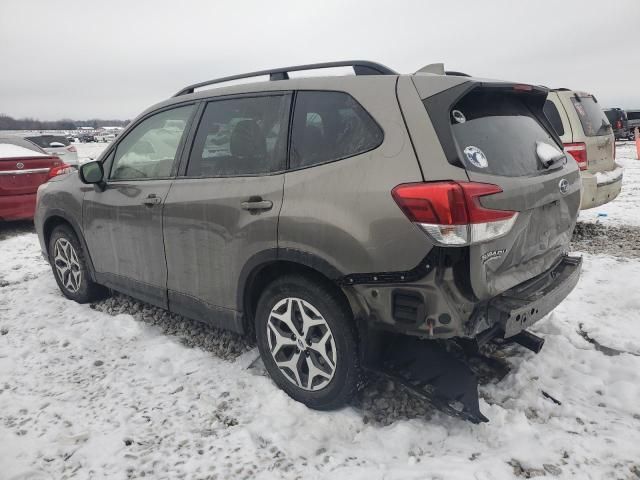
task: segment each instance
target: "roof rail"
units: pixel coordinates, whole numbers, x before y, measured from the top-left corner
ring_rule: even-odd
[[[271,81],[281,80],[285,80],[289,79],[289,72],[320,69],[338,67],[353,67],[355,75],[395,75],[398,73],[381,64],[368,61],[356,60],[354,61],[342,61],[321,63],[302,65],[266,70],[259,71],[219,78],[187,86],[175,94],[174,97],[194,93],[195,89],[211,85],[241,79],[269,75]]]
[[[457,76],[470,77],[472,76],[468,74],[463,72],[455,71],[445,71],[445,74],[449,76]]]

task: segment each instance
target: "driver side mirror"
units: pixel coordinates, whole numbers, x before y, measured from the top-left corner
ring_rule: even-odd
[[[104,182],[104,172],[102,163],[97,161],[92,161],[84,164],[79,167],[79,176],[82,182],[86,184],[96,184],[100,187]]]

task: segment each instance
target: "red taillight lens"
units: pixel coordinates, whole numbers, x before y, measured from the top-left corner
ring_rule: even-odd
[[[392,189],[392,197],[411,221],[421,223],[429,223],[447,225],[461,225],[469,223],[463,191],[459,184],[452,182],[438,182],[430,183],[403,184]]]
[[[76,153],[77,151],[76,147],[73,145],[69,145],[71,146],[66,147],[66,150],[70,152]]]
[[[576,143],[565,143],[564,146],[566,152],[570,153],[577,163],[580,170],[586,170],[588,165],[587,159],[587,155],[586,144],[582,142]]]
[[[483,242],[503,235],[509,231],[516,219],[518,213],[513,211],[487,209],[480,204],[479,197],[500,193],[502,189],[495,185],[478,183],[445,181],[428,183],[405,184],[395,187],[392,192],[393,198],[409,219],[416,223],[439,243],[447,245],[459,245]]]
[[[49,171],[47,175],[47,181],[56,176],[65,174],[73,172],[74,168],[64,163],[60,165],[52,167]]]

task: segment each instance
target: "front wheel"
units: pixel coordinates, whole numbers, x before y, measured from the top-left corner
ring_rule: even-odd
[[[360,372],[353,318],[350,308],[338,294],[320,282],[313,281],[304,276],[290,275],[276,280],[267,287],[259,300],[256,313],[255,326],[259,350],[267,371],[278,386],[294,399],[314,409],[327,410],[340,407],[349,401],[357,389]]]
[[[68,225],[58,225],[52,233],[49,242],[49,258],[56,281],[62,293],[68,298],[81,303],[86,303],[104,296],[108,290],[91,280],[86,261],[85,253],[76,235]]]

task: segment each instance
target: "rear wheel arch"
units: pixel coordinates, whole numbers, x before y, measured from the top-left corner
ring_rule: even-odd
[[[243,322],[245,330],[254,336],[253,328],[256,309],[261,295],[267,286],[278,278],[287,275],[301,275],[321,285],[334,292],[340,300],[356,318],[361,308],[334,280],[342,276],[336,269],[320,259],[311,255],[307,255],[297,252],[293,256],[274,251],[271,255],[266,254],[260,255],[263,261],[249,262],[241,275],[237,302],[238,308],[243,314]],[[322,263],[326,264],[318,268]],[[315,257],[315,261],[310,260]]]

